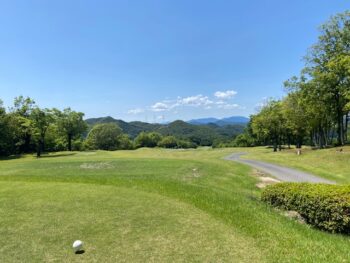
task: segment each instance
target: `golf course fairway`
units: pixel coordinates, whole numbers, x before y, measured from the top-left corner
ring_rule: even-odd
[[[350,258],[350,238],[346,236],[323,232],[284,216],[260,201],[260,190],[256,188],[257,178],[252,176],[253,170],[244,164],[223,160],[234,149],[217,149],[201,148],[196,150],[141,149],[133,151],[64,152],[46,155],[38,159],[30,155],[0,160],[0,262],[348,262]],[[71,243],[78,239],[84,242],[84,254],[74,254]]]

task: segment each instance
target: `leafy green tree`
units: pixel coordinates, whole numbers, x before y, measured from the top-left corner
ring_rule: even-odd
[[[87,125],[83,119],[85,113],[73,111],[69,108],[65,108],[62,112],[55,110],[55,116],[56,114],[58,128],[63,134],[66,139],[68,147],[68,150],[71,151],[72,149],[72,140],[77,139],[82,136],[82,135],[87,129]]]
[[[162,135],[156,132],[150,132],[148,135],[150,140],[149,142],[149,146],[147,147],[155,147],[157,146],[159,141],[161,141],[162,137]]]
[[[6,113],[6,111],[3,105],[3,102],[0,98],[0,116],[3,117]]]
[[[188,140],[177,139],[177,148],[188,149],[193,148],[197,148],[197,145],[194,143]]]
[[[158,144],[159,147],[168,148],[177,148],[177,146],[178,146],[176,137],[172,136],[167,136],[163,138]]]
[[[89,147],[93,149],[110,150],[117,150],[119,146],[119,139],[122,134],[122,130],[114,123],[105,123],[101,124],[98,124],[94,126],[88,134],[87,138],[87,142],[86,142]]]
[[[285,118],[286,124],[285,123],[286,128],[289,132],[294,138],[297,148],[301,148],[304,141],[305,136],[310,132],[311,128],[310,122],[312,117],[311,112],[307,109],[309,104],[307,100],[308,96],[304,96],[302,88],[304,86],[304,80],[302,77],[300,81],[295,77],[292,78],[284,83],[285,87],[291,92],[287,95],[282,102],[282,108],[283,114]]]
[[[332,111],[332,107],[328,101],[329,94],[326,92],[324,92],[323,85],[318,79],[312,79],[304,83],[301,87],[301,91],[300,95],[306,105],[305,109],[306,113],[309,117],[308,120],[311,130],[310,134],[311,140],[313,145],[317,145],[321,148],[330,143],[329,136],[330,132],[332,131],[335,123],[334,118]]]
[[[32,127],[33,132],[32,133],[34,138],[35,138],[37,145],[37,157],[41,157],[41,152],[45,150],[45,136],[48,129],[50,125],[53,121],[53,117],[51,111],[47,109],[40,109],[39,107],[35,107],[32,111],[30,116]]]
[[[11,131],[14,145],[14,149],[17,153],[24,152],[29,152],[33,150],[32,145],[32,130],[30,117],[31,113],[35,106],[35,101],[29,97],[18,96],[14,100],[14,106],[10,108],[10,112],[8,118],[9,124]]]
[[[29,117],[32,110],[34,109],[35,105],[35,101],[29,97],[19,96],[14,98],[14,105],[11,109],[12,112],[14,112],[19,115],[25,117]]]
[[[118,137],[119,145],[118,149],[125,150],[130,150],[134,148],[133,142],[127,134],[123,134]]]
[[[4,107],[3,108],[3,103],[0,99],[0,155],[9,155],[14,152],[13,151],[13,138],[9,125],[9,119]]]
[[[141,132],[135,139],[135,143],[136,147],[149,147],[151,148],[156,147],[159,142],[162,138],[162,135],[158,133],[154,132],[147,133],[145,132]]]
[[[347,128],[347,121],[344,123],[347,118],[349,111],[347,106],[349,102],[348,97],[349,88],[350,68],[350,10],[333,17],[321,27],[321,33],[317,43],[311,48],[307,58],[307,66],[304,71],[319,84],[318,92],[322,98],[327,98],[327,104],[331,107],[330,111],[337,127],[337,140],[339,145],[343,145],[345,141],[345,137]]]
[[[254,138],[252,138],[247,132],[243,132],[245,133],[240,134],[234,139],[233,144],[234,147],[250,147],[255,146],[255,142]]]
[[[46,151],[50,151],[53,152],[58,151],[62,151],[66,150],[66,141],[64,137],[63,137],[61,133],[58,129],[57,123],[54,121],[49,127],[46,133],[45,142],[45,147]],[[74,142],[73,144],[73,149],[77,149],[75,148],[74,147]],[[53,114],[55,121],[56,119],[54,114]]]
[[[282,134],[283,136],[285,129],[285,125],[284,127],[285,121],[282,112],[282,103],[279,101],[270,100],[261,110],[260,113],[252,117],[252,127],[253,133],[255,133],[260,140],[267,142],[269,141],[273,143],[273,147],[274,151],[277,151],[277,148],[281,146],[282,138]]]

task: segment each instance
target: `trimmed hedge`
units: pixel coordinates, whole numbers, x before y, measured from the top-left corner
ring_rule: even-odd
[[[262,194],[262,200],[273,206],[286,210],[293,210],[298,212],[306,221],[308,223],[320,229],[332,232],[344,233],[349,234],[350,232],[350,186],[346,185],[340,186],[336,185],[316,184],[302,183],[280,183],[266,187]]]

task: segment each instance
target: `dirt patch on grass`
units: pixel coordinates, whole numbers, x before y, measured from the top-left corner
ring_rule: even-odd
[[[197,168],[193,168],[192,171],[192,176],[196,178],[200,177],[200,175]]]
[[[281,214],[287,217],[295,220],[299,223],[304,224],[306,224],[306,222],[304,218],[296,211],[285,211]]]
[[[99,162],[97,163],[84,163],[80,165],[80,168],[83,169],[111,169],[115,167],[110,163],[106,162]]]
[[[193,168],[189,171],[191,172],[186,173],[186,174],[183,178],[183,180],[187,181],[190,180],[196,179],[201,177],[202,176],[199,171],[198,168]]]
[[[253,176],[258,178],[259,179],[259,183],[256,184],[256,188],[257,187],[261,189],[264,188],[269,185],[275,184],[281,182],[278,180],[268,176],[264,173],[258,170],[254,170],[252,174]]]

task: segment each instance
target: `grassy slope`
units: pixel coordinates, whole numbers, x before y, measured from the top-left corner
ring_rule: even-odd
[[[171,262],[182,257],[189,260],[214,261],[217,257],[228,261],[232,256],[248,260],[249,256],[248,251],[249,245],[248,240],[237,234],[225,224],[214,219],[204,212],[189,205],[161,196],[128,189],[105,186],[97,187],[83,184],[41,183],[29,184],[0,182],[2,200],[5,204],[6,216],[1,219],[2,230],[0,242],[1,262],[20,262],[63,261],[70,262],[81,257],[87,261],[108,262],[123,260],[143,262],[147,259],[160,259]],[[73,254],[71,248],[72,240],[83,239],[87,250],[86,254],[79,256]],[[232,250],[232,243],[238,244]],[[252,254],[254,260],[258,258]],[[15,205],[12,203],[16,199]]]
[[[68,256],[69,261],[75,260],[107,262],[124,261],[195,261],[282,262],[342,262],[350,260],[350,246],[348,237],[320,232],[283,217],[259,201],[259,192],[255,187],[255,179],[249,176],[250,169],[246,166],[219,159],[229,153],[233,149],[215,150],[204,149],[183,151],[141,149],[137,151],[85,153],[56,155],[38,160],[30,156],[23,158],[0,161],[0,262],[27,261],[60,261]],[[86,241],[86,253],[82,255],[71,254],[70,246],[73,240],[78,238]]]
[[[270,149],[264,147],[260,147],[247,149],[236,149],[233,151],[242,151],[249,152],[249,155],[242,157],[244,158],[260,160],[266,161],[291,167],[306,171],[340,183],[350,183],[350,146],[342,147],[343,151],[339,153],[339,148],[334,148],[318,150],[313,150],[309,148],[302,148],[302,155],[298,156],[295,149],[285,150],[275,153]]]

